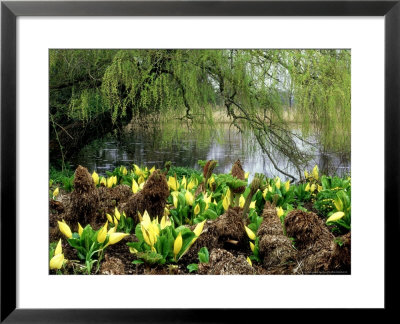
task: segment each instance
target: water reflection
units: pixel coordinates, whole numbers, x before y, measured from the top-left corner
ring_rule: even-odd
[[[72,162],[76,166],[80,164],[85,166],[91,171],[96,170],[99,174],[104,175],[106,171],[112,171],[116,166],[134,164],[151,167],[162,167],[166,161],[170,161],[177,166],[186,166],[200,170],[198,160],[216,159],[219,165],[214,172],[218,173],[226,173],[230,171],[232,164],[239,158],[245,170],[250,172],[250,180],[256,172],[266,174],[269,178],[278,175],[284,178],[287,177],[276,171],[266,155],[260,149],[251,136],[242,136],[236,129],[220,124],[212,129],[204,128],[191,131],[181,125],[177,124],[167,129],[157,126],[140,129],[129,129],[121,136],[108,135],[102,139],[93,142],[82,149]],[[303,144],[302,149],[312,152],[313,158],[309,163],[308,170],[317,164],[323,173],[333,175],[333,174],[344,175],[350,173],[350,154],[333,153],[325,152],[319,147],[306,147]],[[275,155],[278,166],[288,173],[296,174],[296,170],[284,156]],[[317,143],[317,138],[309,138],[312,142]]]

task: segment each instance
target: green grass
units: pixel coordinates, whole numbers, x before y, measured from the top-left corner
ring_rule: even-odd
[[[179,179],[183,178],[184,175],[187,179],[190,178],[192,174],[194,174],[198,176],[202,174],[200,171],[192,168],[186,167],[179,167],[171,166],[171,167],[168,173],[167,172],[167,177],[170,176],[174,176],[176,173],[177,178]]]
[[[54,167],[55,166],[50,166],[49,172],[50,186],[63,188],[66,192],[70,192],[73,190],[74,170],[67,168],[63,170],[59,170]]]

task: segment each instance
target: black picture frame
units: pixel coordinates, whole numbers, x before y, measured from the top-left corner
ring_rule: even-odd
[[[399,216],[399,193],[400,176],[399,167],[400,145],[400,64],[400,0],[362,1],[277,1],[270,0],[248,1],[180,1],[31,1],[1,1],[1,222],[0,247],[1,295],[1,323],[63,323],[116,322],[120,323],[135,322],[236,322],[244,314],[248,320],[266,316],[266,309],[256,310],[230,309],[199,310],[193,309],[167,309],[22,309],[16,308],[16,274],[17,270],[16,259],[16,165],[17,161],[16,152],[16,20],[18,16],[385,16],[385,156],[385,184],[384,188],[385,200],[384,209],[380,206],[374,206],[374,212],[385,213],[385,311],[393,311],[397,304],[395,294],[399,282],[395,262],[399,255],[396,240],[399,236],[400,221]]]

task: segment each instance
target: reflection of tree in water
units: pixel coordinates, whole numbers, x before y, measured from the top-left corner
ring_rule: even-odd
[[[350,172],[350,160],[348,154],[340,153],[335,154],[323,152],[320,152],[317,163],[322,174],[338,174],[342,175]]]
[[[257,145],[253,145],[255,140],[249,134],[245,135],[239,133],[234,129],[222,124],[213,129],[206,129],[190,130],[176,123],[167,129],[154,125],[129,131],[117,136],[109,135],[102,139],[94,142],[84,148],[72,163],[76,165],[81,164],[86,166],[91,170],[95,170],[103,174],[121,165],[129,165],[133,163],[144,166],[153,167],[151,166],[162,167],[166,161],[170,161],[176,166],[184,166],[199,169],[198,160],[214,159],[218,161],[219,166],[215,169],[215,173],[225,173],[230,172],[232,165],[237,159],[241,160],[244,169],[252,175],[257,172],[265,174],[270,177],[277,175],[287,178],[275,170],[268,158]],[[319,147],[313,152],[310,147],[305,147],[314,157],[305,168],[311,169],[317,163],[322,173],[329,174],[340,174],[349,173],[350,167],[349,156],[345,154],[329,153],[325,152]],[[293,172],[294,168],[289,162],[288,158],[278,152],[274,152],[274,157],[282,169]]]

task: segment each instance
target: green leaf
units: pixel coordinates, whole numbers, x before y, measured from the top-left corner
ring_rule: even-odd
[[[131,262],[133,263],[131,264],[135,264],[135,265],[139,264],[143,264],[145,262],[142,260],[135,260]]]
[[[218,218],[218,214],[214,211],[211,209],[207,209],[205,213],[202,214],[208,219],[214,220],[214,219]]]
[[[194,271],[198,271],[198,264],[190,264],[187,266],[187,270],[188,269],[190,273]]]
[[[199,250],[198,254],[199,260],[202,263],[208,263],[209,261],[209,252],[207,248],[208,247],[203,247]]]
[[[186,205],[186,201],[185,196],[184,194],[180,192],[178,195],[178,209],[179,209]]]
[[[255,234],[257,231],[257,224],[253,223],[252,223],[248,225],[249,230],[250,228]]]
[[[166,261],[165,260],[162,255],[159,254],[153,251],[147,251],[145,252],[139,252],[136,254],[138,258],[138,259],[142,259],[145,262],[152,265],[157,263],[162,264]]]
[[[172,213],[171,212],[172,218],[173,220],[176,225],[181,225],[180,219],[179,218],[176,214]]]
[[[197,216],[199,217],[194,218],[193,223],[196,224],[200,223],[205,220],[205,218],[202,214],[202,216]]]
[[[142,246],[143,242],[129,242],[125,244],[127,245],[127,246],[135,249],[139,251],[142,251],[143,250]]]
[[[135,235],[139,241],[143,242],[144,240],[143,234],[142,232],[140,223],[136,225],[135,231]]]

